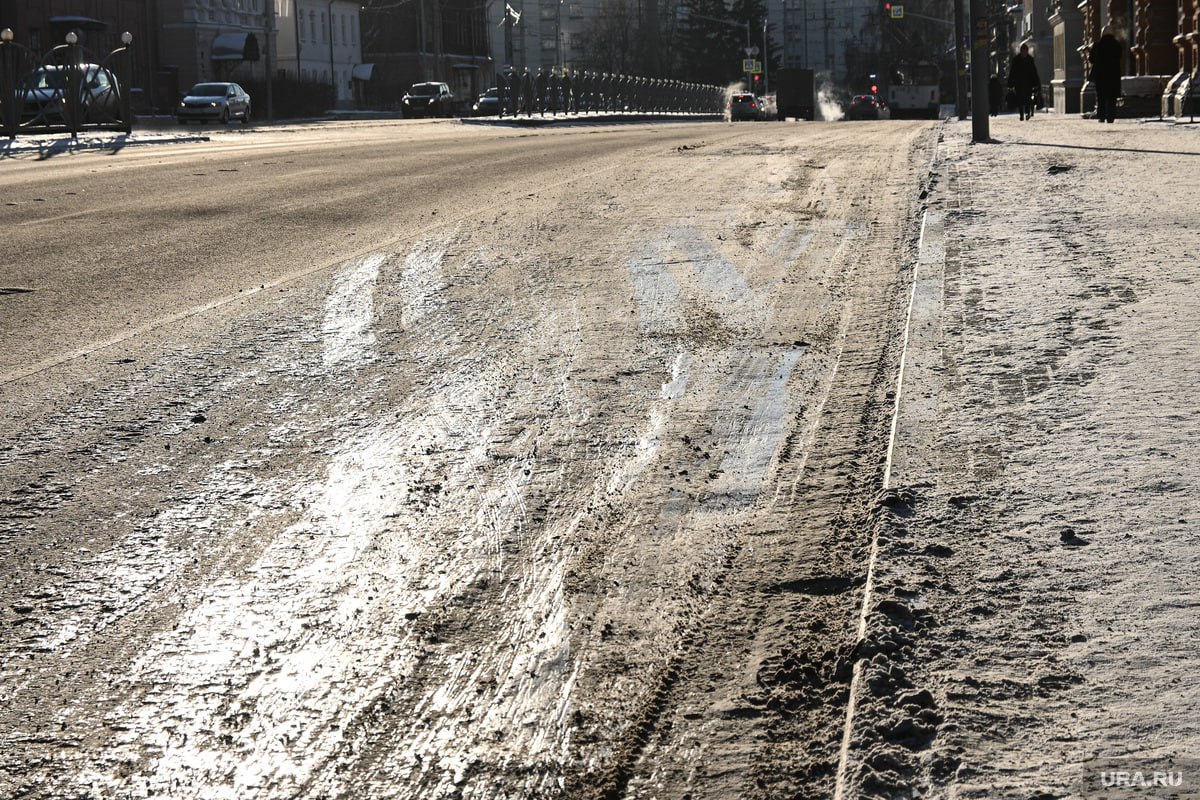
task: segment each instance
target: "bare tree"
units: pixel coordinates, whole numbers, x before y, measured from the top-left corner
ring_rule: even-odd
[[[640,28],[638,24],[636,0],[603,0],[598,9],[598,14],[586,27],[584,31],[587,68],[602,72],[626,74],[633,71],[639,62],[637,50]]]

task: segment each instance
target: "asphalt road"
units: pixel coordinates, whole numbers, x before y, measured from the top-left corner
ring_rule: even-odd
[[[0,161],[6,251],[0,276],[0,665],[0,797],[827,797],[835,774],[868,547],[882,469],[920,200],[937,131],[931,123],[573,125],[533,130],[438,121],[344,123],[223,131],[202,142]]]

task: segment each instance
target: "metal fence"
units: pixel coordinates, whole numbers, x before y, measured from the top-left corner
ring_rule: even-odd
[[[593,72],[531,72],[527,70],[520,74],[514,72],[502,73],[497,78],[501,116],[512,116],[632,113],[651,114],[723,114],[726,93],[723,87],[676,80]]]
[[[14,40],[13,30],[5,27],[0,33],[0,131],[11,139],[23,135],[68,132],[75,139],[82,130],[115,130],[131,133],[132,117],[129,89],[132,66],[129,51],[132,36],[127,32],[122,35],[123,46],[98,59],[79,43],[76,33],[68,33],[64,42],[41,56]]]

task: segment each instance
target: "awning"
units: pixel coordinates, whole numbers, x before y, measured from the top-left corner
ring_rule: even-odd
[[[457,63],[452,65],[452,69],[459,70],[465,70],[480,69],[479,65],[471,63]]]
[[[211,51],[211,61],[257,61],[261,58],[256,36],[252,33],[226,33],[217,35],[212,42]]]
[[[371,79],[373,71],[373,64],[368,63],[366,64],[357,64],[352,67],[352,79],[363,81],[367,81]]]

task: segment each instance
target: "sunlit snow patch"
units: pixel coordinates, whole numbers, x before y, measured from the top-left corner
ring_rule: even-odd
[[[372,361],[375,338],[373,327],[375,312],[374,293],[380,267],[386,258],[381,255],[375,255],[359,261],[336,276],[326,302],[322,329],[324,350],[323,361],[326,366],[359,366]]]

